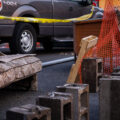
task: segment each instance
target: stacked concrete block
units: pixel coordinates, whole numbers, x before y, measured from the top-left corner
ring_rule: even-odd
[[[102,60],[101,58],[85,58],[87,59],[83,59],[82,66],[81,65],[82,79],[83,83],[88,84],[89,84],[90,90],[90,92],[94,92],[93,93],[98,91],[99,89],[99,78],[101,78],[103,73],[103,69]]]
[[[52,93],[47,94],[49,95],[39,96],[36,100],[36,104],[39,105],[51,108],[51,119],[54,120],[73,120],[73,110],[72,99],[72,95],[67,93],[52,92]]]
[[[74,110],[73,115],[73,120],[89,120],[89,85],[85,84],[66,84],[63,86],[57,86],[57,91],[61,92],[70,93],[73,95],[73,112]]]
[[[51,120],[51,112],[50,108],[48,108],[40,106],[28,104],[29,105],[25,105],[20,107],[16,107],[12,108],[6,112],[6,120]]]
[[[100,105],[100,120],[120,120],[120,76],[108,76],[110,77],[101,78],[100,81],[100,99],[99,97]]]

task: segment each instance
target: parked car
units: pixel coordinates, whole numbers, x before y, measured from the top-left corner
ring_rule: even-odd
[[[25,54],[32,53],[35,51],[36,47],[36,42],[39,41],[41,42],[46,50],[51,50],[53,47],[53,43],[57,41],[62,43],[65,42],[70,42],[72,41],[73,31],[72,22],[68,23],[49,23],[42,24],[18,22],[7,20],[0,20],[0,37],[1,43],[8,42],[9,42],[9,46],[11,51],[14,53],[21,53]],[[25,17],[47,18],[61,19],[65,19],[78,17],[91,12],[91,5],[92,1],[90,0],[0,0],[0,15],[8,16]],[[101,17],[102,11],[101,13],[102,10],[96,7],[94,11],[94,13],[92,17],[93,18]]]

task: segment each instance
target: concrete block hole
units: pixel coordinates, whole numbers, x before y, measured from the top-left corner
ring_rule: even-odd
[[[81,116],[81,120],[88,120],[88,114],[87,113]]]
[[[100,80],[102,77],[103,76],[98,76],[98,81],[95,82],[97,82],[97,86],[100,86]]]
[[[47,116],[44,116],[40,118],[41,119],[35,118],[31,119],[34,120],[47,120]]]
[[[69,104],[65,104],[63,110],[63,116],[64,114],[63,118],[64,116],[64,120],[71,120],[72,119],[71,114],[71,103],[67,103]]]
[[[80,95],[80,99],[81,107],[88,107],[87,93],[88,94],[89,93],[85,92]]]
[[[102,62],[99,62],[98,65],[98,73],[102,73]]]

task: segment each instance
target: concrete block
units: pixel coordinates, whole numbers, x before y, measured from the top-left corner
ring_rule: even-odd
[[[89,84],[90,90],[90,92],[94,92],[93,93],[98,91],[99,89],[99,78],[101,78],[103,73],[103,69],[102,60],[101,58],[86,58],[85,60],[84,58],[81,66],[82,78],[82,80],[84,84]]]
[[[60,92],[71,93],[73,96],[73,119],[76,120],[89,120],[89,85],[85,84],[66,84],[63,86],[57,86],[57,91]],[[83,117],[85,118],[87,119],[83,119]]]
[[[51,108],[51,119],[54,120],[73,120],[73,111],[72,98],[72,94],[65,93],[53,92],[51,93],[47,94],[49,95],[39,96],[36,100],[36,104],[39,105],[40,105]]]
[[[48,108],[40,106],[29,104],[27,105],[25,105],[20,107],[16,107],[12,108],[6,112],[6,120],[51,120],[51,112],[50,108]]]
[[[108,76],[110,77],[102,78],[100,80],[100,93],[99,97],[100,105],[100,120],[120,120],[120,76]]]

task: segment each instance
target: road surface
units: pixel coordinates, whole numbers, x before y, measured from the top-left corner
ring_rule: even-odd
[[[5,114],[8,109],[12,107],[19,106],[27,104],[35,104],[35,101],[36,97],[40,95],[40,94],[44,94],[51,91],[55,91],[57,85],[63,85],[65,84],[69,74],[71,67],[74,62],[73,60],[73,62],[69,62],[52,66],[48,67],[42,69],[42,71],[38,73],[39,86],[39,90],[37,92],[25,91],[9,91],[5,89],[0,90],[0,120],[5,120]],[[70,49],[55,49],[51,52],[44,52],[44,50],[40,49],[39,49],[35,52],[37,53],[37,57],[41,59],[42,62],[45,62],[62,58],[70,57],[74,55],[72,51],[74,50]],[[90,94],[90,120],[99,120],[98,117],[99,117],[98,110],[98,95],[96,94]],[[0,50],[6,54],[10,54],[9,49],[2,48],[4,49],[0,49]]]

